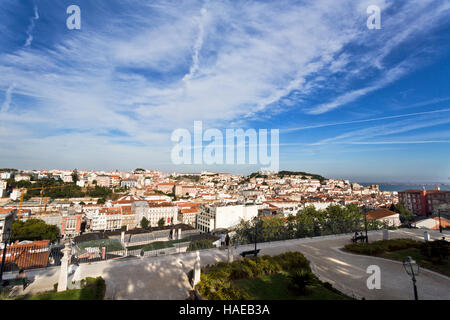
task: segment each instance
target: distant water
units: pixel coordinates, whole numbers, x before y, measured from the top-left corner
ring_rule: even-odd
[[[376,183],[359,183],[364,186],[369,186],[373,184],[378,184],[381,191],[402,191],[412,189],[417,189],[422,190],[424,186],[426,190],[431,190],[435,188],[435,186],[439,186],[440,190],[450,190],[450,185],[430,184],[417,184],[413,185],[409,184],[396,184]]]

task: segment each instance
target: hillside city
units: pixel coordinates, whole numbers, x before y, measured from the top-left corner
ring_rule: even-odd
[[[175,287],[161,278],[161,270],[148,274],[149,283],[166,282],[161,288],[163,298],[197,300],[201,299],[238,300],[252,299],[252,292],[236,288],[236,280],[274,271],[248,270],[248,259],[234,261],[235,257],[233,246],[244,259],[246,255],[254,255],[253,260],[276,269],[275,278],[289,271],[289,276],[279,280],[287,287],[280,293],[261,295],[259,288],[253,296],[259,299],[296,299],[312,292],[301,289],[307,284],[322,292],[319,299],[348,299],[349,290],[340,288],[340,282],[333,283],[340,292],[329,284],[320,282],[311,270],[302,253],[309,251],[307,247],[300,253],[281,240],[301,241],[305,238],[316,237],[319,246],[331,235],[337,237],[329,243],[333,246],[341,243],[348,250],[363,250],[357,240],[368,243],[368,233],[383,229],[383,241],[391,241],[396,249],[424,246],[415,240],[389,239],[388,231],[406,227],[442,232],[450,227],[448,217],[450,202],[450,191],[440,190],[438,186],[430,190],[381,191],[378,185],[363,186],[348,180],[326,178],[316,174],[290,171],[270,172],[258,172],[245,176],[205,171],[200,173],[169,173],[139,168],[129,172],[70,170],[28,170],[0,169],[0,229],[2,260],[0,279],[4,288],[13,285],[16,291],[7,291],[9,297],[41,297],[38,299],[62,299],[58,294],[93,291],[91,299],[160,299],[148,290],[117,290],[117,284],[128,280],[124,277],[115,277],[104,282],[110,261],[131,257],[150,258],[138,268],[183,254],[183,260],[192,264],[185,290],[174,297]],[[223,279],[213,273],[214,267],[206,266],[205,274],[200,277],[200,255],[202,263],[226,259],[235,270]],[[433,262],[432,267],[446,274],[446,262]],[[59,272],[49,277],[45,276],[48,267],[59,267]],[[131,265],[124,260],[118,267],[129,273]],[[215,289],[210,288],[217,281],[231,284]],[[29,273],[36,269],[38,276],[28,279],[23,270]],[[261,248],[272,256],[256,257]],[[308,259],[323,259],[322,254],[308,255]],[[352,245],[346,245],[348,234],[353,232]],[[295,268],[301,268],[306,275],[295,274]],[[181,272],[170,265],[167,272]],[[438,248],[440,241],[433,233],[434,242]],[[413,234],[397,233],[402,237],[410,238]],[[435,259],[436,253],[431,251],[428,259]],[[353,298],[364,298],[361,293],[357,297],[353,291]],[[50,293],[52,285],[58,293]],[[380,233],[369,236],[379,239]],[[198,254],[196,259],[189,252]],[[101,275],[94,279],[91,274]]]
[[[399,193],[395,191],[380,191],[378,185],[364,186],[345,180],[326,178],[319,175],[302,172],[281,171],[277,173],[265,172],[254,173],[246,177],[225,173],[206,172],[198,173],[174,173],[168,174],[158,171],[143,169],[137,169],[130,172],[111,171],[53,170],[48,171],[40,170],[2,171],[0,178],[0,208],[2,214],[10,213],[25,221],[31,218],[36,218],[57,226],[64,238],[78,236],[82,232],[129,230],[140,227],[142,218],[147,218],[150,227],[167,226],[182,223],[204,232],[210,232],[220,228],[232,228],[242,219],[250,219],[255,217],[282,216],[296,215],[299,210],[312,206],[317,210],[322,210],[332,205],[346,206],[352,203],[365,210],[388,209],[399,202]],[[422,190],[408,190],[400,192],[400,198],[409,210],[419,217],[437,214],[439,208],[444,209],[448,208],[450,191],[440,191],[437,186],[434,191],[428,189],[426,199],[421,203]],[[209,215],[205,209],[218,207],[239,208],[225,213],[229,216],[224,219]]]

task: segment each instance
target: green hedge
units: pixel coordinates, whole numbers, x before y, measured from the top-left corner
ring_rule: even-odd
[[[211,240],[203,239],[204,240],[200,240],[192,241],[187,249],[187,251],[193,251],[205,249],[214,248],[216,248]]]
[[[376,255],[381,254],[385,252],[389,252],[411,248],[421,248],[422,242],[410,239],[392,239],[390,240],[383,240],[377,241],[370,243],[354,243],[346,245],[345,249],[359,254],[372,255]]]

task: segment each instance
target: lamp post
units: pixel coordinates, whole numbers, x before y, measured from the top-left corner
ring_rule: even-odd
[[[408,256],[404,259],[403,264],[405,270],[409,276],[411,276],[413,282],[414,294],[415,300],[418,300],[417,290],[416,283],[416,278],[415,278],[419,273],[419,265],[409,256]]]
[[[364,213],[365,227],[365,238],[367,244],[368,242],[368,236],[367,231],[368,233],[367,228],[367,212]]]
[[[7,246],[10,241],[11,235],[11,231],[12,230],[8,229],[4,232],[4,245],[3,249],[2,262],[0,270],[0,281],[2,281],[2,279],[5,263],[6,254]]]
[[[257,254],[257,227],[258,219],[255,216],[255,224],[254,233],[255,243],[254,241],[255,249],[254,248],[255,251],[254,255],[256,258]]]

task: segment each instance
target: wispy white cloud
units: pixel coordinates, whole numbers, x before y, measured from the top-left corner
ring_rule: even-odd
[[[377,121],[394,119],[398,118],[418,116],[419,115],[431,114],[435,113],[450,112],[450,109],[438,109],[440,110],[427,111],[404,114],[389,116],[357,120],[347,121],[321,124],[308,126],[293,128],[283,129],[282,132],[290,132],[311,129],[327,127],[344,125],[349,124],[354,124]],[[436,102],[435,101],[437,100],[433,100],[427,103],[423,102],[422,101],[421,106]],[[445,100],[440,99],[441,102]]]
[[[27,29],[26,31],[27,37],[24,47],[29,47],[31,44],[33,40],[33,36],[32,33],[35,27],[35,20],[37,20],[39,19],[39,15],[37,5],[35,5],[33,9],[34,11],[34,18],[33,16],[30,20],[30,24]]]
[[[5,93],[5,99],[1,107],[0,111],[1,113],[5,113],[9,110],[12,99],[12,94],[14,89],[16,85],[14,82],[13,84],[9,86]]]
[[[435,129],[439,126],[450,123],[450,117],[439,117],[430,113],[418,118],[401,120],[368,127],[362,129],[352,130],[330,138],[323,139],[309,145],[323,145],[330,144],[351,143],[356,144],[357,141],[368,141],[376,137],[385,136],[392,136],[391,139],[396,139],[396,135],[420,129],[429,128]],[[408,136],[407,140],[422,140],[417,136],[413,138]],[[438,134],[438,137],[443,137],[446,132],[441,130]]]

